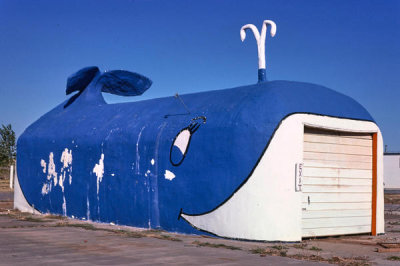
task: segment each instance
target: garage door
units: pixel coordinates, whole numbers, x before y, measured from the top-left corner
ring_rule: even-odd
[[[372,135],[340,132],[336,131],[328,131],[306,127],[304,134],[304,147],[303,160],[304,164],[302,194],[302,237],[322,236],[348,234],[365,233],[371,232],[372,186]]]

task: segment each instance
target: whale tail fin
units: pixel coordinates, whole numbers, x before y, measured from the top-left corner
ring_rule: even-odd
[[[113,70],[101,74],[96,83],[96,88],[102,92],[104,92],[122,96],[135,96],[143,94],[152,85],[152,81],[148,78],[137,73],[121,70]],[[95,66],[83,68],[70,76],[67,80],[66,93],[67,95],[76,91],[83,92],[92,81],[101,71]]]
[[[100,72],[97,66],[91,66],[90,67],[86,67],[81,69],[70,76],[69,76],[67,80],[66,91],[66,95],[70,94],[73,92],[78,91],[82,92],[90,83],[96,75]]]
[[[152,81],[148,78],[140,74],[132,72],[121,70],[113,70],[105,73],[101,75],[96,85],[101,87],[101,91],[104,92],[122,96],[135,96],[143,94],[152,85]]]

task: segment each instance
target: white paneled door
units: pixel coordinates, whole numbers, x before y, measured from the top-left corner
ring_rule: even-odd
[[[305,127],[303,159],[304,164],[302,194],[302,236],[306,237],[366,233],[371,232],[372,198],[372,169],[373,163],[372,134],[349,133],[336,131],[330,131]]]

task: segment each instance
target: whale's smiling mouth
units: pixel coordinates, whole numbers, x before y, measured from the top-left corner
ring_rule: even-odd
[[[352,132],[356,130],[369,134],[379,130],[374,122],[310,114],[297,113],[286,117],[276,128],[260,157],[248,177],[227,197],[217,206],[202,213],[186,213],[181,209],[178,219],[182,219],[197,230],[221,237],[233,239],[269,241],[301,241],[303,234],[307,237],[309,220],[303,221],[302,208],[306,203],[306,194],[295,190],[295,177],[293,171],[296,165],[303,160],[304,130],[305,125],[312,127],[331,130]],[[319,208],[317,200],[314,208]],[[298,137],[287,138],[294,135]],[[330,229],[332,227],[321,227]],[[365,230],[361,228],[356,230]]]

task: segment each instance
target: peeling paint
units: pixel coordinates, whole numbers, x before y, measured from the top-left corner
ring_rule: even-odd
[[[43,173],[46,173],[46,165],[47,167],[47,181],[43,184],[41,192],[43,196],[47,194],[52,191],[53,186],[59,185],[64,194],[64,182],[66,177],[66,173],[70,174],[69,175],[69,184],[73,183],[72,182],[72,150],[70,151],[66,148],[62,153],[60,161],[64,164],[61,168],[59,177],[58,175],[54,161],[54,156],[53,152],[50,152],[48,166],[46,161],[42,159],[40,163],[43,169]],[[53,182],[51,181],[53,178]]]
[[[47,194],[51,191],[52,185],[51,181],[50,183],[47,183],[43,184],[42,191],[41,190],[42,195],[46,195]]]
[[[57,174],[54,162],[54,156],[53,152],[50,152],[49,156],[48,171],[47,179],[50,180],[52,178],[53,178],[54,184],[54,186],[56,186],[58,181],[57,180]]]
[[[66,173],[68,173],[69,177],[69,184],[73,183],[72,182],[72,174],[71,176],[72,168],[72,150],[68,150],[66,147],[62,153],[60,161],[61,163],[62,161],[63,165],[60,172],[61,172],[61,175],[59,177],[59,185],[62,189],[63,193],[64,191],[64,182],[66,177]]]
[[[45,160],[41,159],[41,163],[40,161],[41,167],[43,167],[43,173],[46,173],[47,165]]]
[[[65,148],[61,156],[61,160],[60,160],[63,164],[63,168],[65,168],[69,167],[72,163],[72,150],[69,151],[67,148]]]
[[[98,164],[95,165],[93,169],[93,173],[95,173],[97,177],[97,196],[99,193],[99,185],[102,180],[104,173],[104,154],[102,153]]]
[[[52,187],[51,175],[47,175],[46,178],[46,180],[42,187],[41,193],[42,195],[46,195],[51,191]],[[40,163],[43,168],[43,173],[46,173],[46,166],[47,164],[45,160],[41,159],[41,161]]]
[[[172,181],[175,177],[175,174],[168,170],[165,170],[165,174],[164,175],[165,179]]]
[[[61,188],[63,193],[64,193],[64,184],[65,176],[65,172],[63,173],[61,173],[60,177],[59,175],[59,179],[58,183]]]

